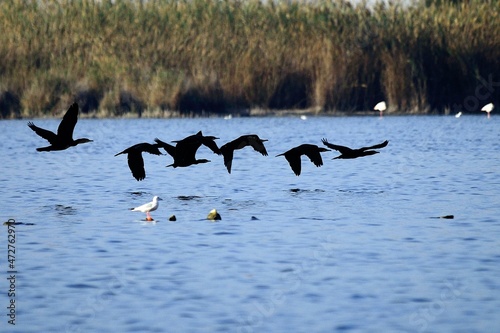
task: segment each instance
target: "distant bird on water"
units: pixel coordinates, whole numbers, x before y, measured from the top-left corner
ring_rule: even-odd
[[[241,149],[247,146],[251,146],[256,151],[260,153],[264,156],[267,156],[268,154],[264,145],[263,142],[268,141],[267,139],[262,139],[258,137],[258,135],[253,134],[249,135],[244,135],[234,140],[227,143],[220,147],[220,150],[224,158],[224,163],[229,173],[231,173],[231,169],[234,152],[234,150]]]
[[[385,101],[381,101],[374,106],[374,110],[379,111],[380,118],[381,117],[383,116],[383,112],[387,109],[387,105],[386,105]]]
[[[144,143],[140,143],[130,147],[113,156],[117,156],[121,154],[127,154],[128,164],[134,178],[138,181],[145,179],[146,175],[144,167],[144,161],[142,156],[142,152],[147,152],[151,154],[158,155],[162,155],[158,148],[160,146],[157,144]]]
[[[323,165],[322,158],[320,154],[322,152],[330,151],[330,150],[310,144],[302,144],[287,151],[287,152],[278,155],[275,157],[281,156],[285,156],[291,167],[294,173],[299,176],[301,172],[301,156],[306,155],[311,161],[315,166],[319,167]]]
[[[174,146],[167,143],[157,138],[154,140],[158,145],[166,150],[166,152],[174,158],[174,163],[167,165],[167,167],[171,166],[175,168],[178,167],[185,167],[197,164],[210,162],[210,160],[204,159],[196,159],[196,153],[200,146],[204,145],[211,149],[215,153],[220,156],[221,152],[214,140],[219,138],[212,136],[204,136],[200,130],[197,134],[189,136],[179,141],[172,141],[177,144]]]
[[[372,149],[379,149],[387,146],[389,141],[385,141],[381,143],[372,146],[364,147],[356,149],[352,149],[344,146],[336,145],[330,143],[325,139],[323,137],[322,141],[326,146],[332,149],[340,152],[342,154],[332,159],[352,159],[365,156],[372,155],[379,153],[378,151]]]
[[[79,108],[77,103],[73,103],[65,114],[57,129],[57,134],[51,131],[38,127],[31,122],[28,122],[28,126],[38,135],[48,141],[52,145],[35,149],[38,151],[57,151],[64,150],[82,143],[92,142],[93,141],[87,138],[73,139],[73,132],[78,119]]]
[[[482,106],[484,107],[480,110],[487,113],[487,117],[490,118],[490,112],[494,109],[494,105],[493,103],[489,103],[484,106]]]
[[[157,202],[162,199],[157,196],[153,196],[153,201],[134,208],[129,209],[132,211],[138,211],[144,213],[146,213],[146,220],[149,221],[153,221],[153,219],[150,214],[150,212],[155,211],[158,207],[159,203]]]

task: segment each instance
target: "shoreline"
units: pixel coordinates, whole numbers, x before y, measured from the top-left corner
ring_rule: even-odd
[[[145,111],[140,114],[131,112],[119,115],[114,115],[110,112],[101,112],[103,111],[84,113],[80,111],[79,116],[80,119],[177,119],[216,118],[224,118],[228,120],[235,118],[257,118],[302,117],[374,117],[378,118],[389,117],[412,116],[454,116],[456,113],[448,112],[407,112],[399,111],[384,112],[383,117],[380,116],[378,111],[357,111],[353,112],[343,111],[325,111],[313,109],[272,110],[260,109],[236,111],[226,113],[205,112],[197,113],[190,113],[188,114],[170,110],[159,110]],[[61,119],[66,110],[62,110],[59,114],[47,115],[22,116],[6,118],[0,118],[0,120],[46,119]],[[484,116],[484,112],[462,112],[462,115],[471,116]]]

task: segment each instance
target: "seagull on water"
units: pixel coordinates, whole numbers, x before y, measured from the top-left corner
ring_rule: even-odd
[[[158,207],[159,204],[158,201],[163,199],[157,196],[153,196],[153,201],[134,208],[129,209],[132,211],[138,211],[144,213],[146,213],[146,220],[149,221],[153,221],[153,219],[150,214],[151,211],[155,211]]]
[[[372,155],[379,153],[379,152],[372,149],[379,149],[387,146],[389,141],[385,140],[384,142],[372,146],[364,147],[356,149],[352,149],[348,147],[337,145],[332,144],[327,141],[324,137],[322,140],[323,144],[332,149],[340,152],[342,154],[332,159],[352,159],[365,156]]]
[[[138,181],[145,179],[146,175],[144,167],[144,161],[142,156],[142,152],[147,152],[151,154],[158,155],[162,155],[158,148],[159,146],[158,144],[140,143],[130,147],[113,156],[117,156],[121,154],[127,154],[128,158],[128,164],[134,178]]]
[[[38,135],[48,141],[52,145],[35,149],[38,151],[57,151],[64,150],[82,143],[92,142],[92,140],[85,138],[73,139],[73,132],[78,119],[79,108],[77,103],[73,103],[65,114],[57,129],[57,134],[51,131],[38,127],[32,122],[28,122],[28,126]]]
[[[229,173],[231,173],[231,169],[234,152],[234,150],[242,149],[247,146],[251,146],[256,151],[260,153],[264,156],[267,156],[268,154],[264,145],[263,142],[268,141],[267,139],[262,139],[257,136],[259,135],[252,134],[248,135],[244,135],[234,140],[227,143],[220,147],[220,150],[224,158],[224,163]]]
[[[489,103],[484,106],[482,106],[484,107],[480,110],[487,113],[487,117],[490,118],[490,112],[494,109],[494,105],[493,103]]]
[[[275,157],[281,156],[285,157],[289,163],[294,173],[299,176],[301,172],[301,156],[306,155],[311,161],[315,166],[319,167],[323,165],[322,156],[321,158],[320,152],[325,152],[330,150],[310,144],[302,144],[287,151],[287,152],[278,155]]]

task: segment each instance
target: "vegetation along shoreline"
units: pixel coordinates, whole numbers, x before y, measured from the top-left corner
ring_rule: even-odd
[[[478,1],[424,0],[408,4],[400,2],[295,1],[221,0],[162,0],[150,1],[118,0],[112,1],[4,0],[0,4],[0,118],[56,117],[73,102],[80,104],[82,117],[163,117],[283,115],[297,112],[319,115],[368,115],[379,101],[387,101],[386,114],[443,114],[461,112],[477,113],[487,103],[500,104],[500,0]]]

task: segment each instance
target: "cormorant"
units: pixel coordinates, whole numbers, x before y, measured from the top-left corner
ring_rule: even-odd
[[[221,151],[224,158],[224,163],[229,173],[231,173],[231,169],[234,151],[234,150],[241,149],[247,146],[253,147],[255,151],[260,152],[263,156],[267,156],[268,154],[264,145],[263,142],[268,141],[267,139],[261,139],[256,135],[253,134],[249,135],[244,135],[232,141],[227,143],[220,147],[220,151]]]
[[[365,156],[372,155],[380,153],[371,149],[379,149],[387,146],[389,141],[386,140],[382,143],[367,147],[363,147],[358,149],[352,149],[344,146],[336,145],[328,143],[327,139],[322,138],[322,141],[326,146],[332,149],[339,151],[342,154],[332,159],[352,159]]]
[[[208,147],[215,153],[220,156],[221,152],[214,140],[219,138],[212,136],[204,136],[200,130],[197,134],[189,136],[181,140],[171,141],[177,144],[174,146],[167,143],[157,138],[155,140],[159,147],[164,148],[168,154],[174,158],[174,163],[167,165],[167,167],[171,166],[175,168],[178,167],[186,167],[195,164],[211,162],[206,159],[196,159],[195,155],[198,149],[202,144]]]
[[[63,117],[63,118],[58,127],[57,134],[51,131],[38,127],[31,122],[28,122],[28,126],[38,135],[48,141],[51,145],[49,146],[35,149],[38,151],[55,151],[64,150],[82,143],[93,142],[89,138],[82,138],[73,140],[73,132],[78,119],[79,108],[77,103],[73,103]]]
[[[299,176],[301,172],[301,156],[306,155],[311,161],[315,166],[319,167],[323,165],[322,156],[321,158],[320,152],[325,152],[330,150],[310,144],[302,144],[287,151],[287,152],[278,155],[275,157],[281,156],[285,156],[291,167],[294,173]]]
[[[159,146],[158,144],[141,143],[134,145],[113,156],[117,156],[121,154],[128,154],[128,164],[134,178],[138,181],[143,180],[146,176],[144,165],[144,161],[142,156],[142,152],[147,152],[151,154],[158,155],[162,155],[158,148]]]
[[[138,211],[144,213],[146,213],[146,220],[149,221],[153,221],[153,219],[150,214],[151,211],[155,211],[158,207],[159,203],[158,204],[158,200],[163,200],[157,196],[153,196],[153,201],[134,208],[129,209],[132,211]]]

